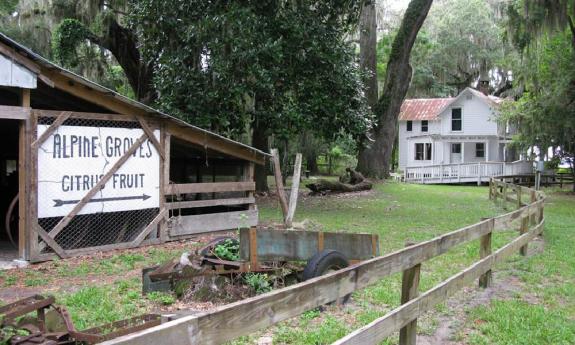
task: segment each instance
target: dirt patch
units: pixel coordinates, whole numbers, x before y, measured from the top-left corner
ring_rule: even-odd
[[[436,312],[431,316],[436,318],[439,324],[432,335],[418,335],[418,345],[455,345],[466,343],[456,339],[460,334],[469,334],[471,330],[464,328],[464,321],[467,316],[466,311],[482,305],[489,305],[493,299],[507,300],[515,298],[521,295],[521,299],[531,304],[537,304],[540,302],[537,296],[524,292],[524,283],[515,275],[513,271],[495,272],[493,279],[492,286],[485,289],[474,287],[466,287],[455,295],[448,299],[447,306],[448,313],[440,313]]]

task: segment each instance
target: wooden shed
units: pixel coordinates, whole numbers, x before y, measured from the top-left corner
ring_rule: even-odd
[[[0,163],[0,216],[4,220],[0,234],[0,250],[7,252],[9,240],[14,241],[19,257],[33,262],[119,248],[129,248],[181,239],[200,233],[257,225],[258,215],[253,194],[255,187],[253,179],[254,164],[265,164],[266,153],[199,128],[132,100],[55,65],[4,35],[0,33],[0,141],[3,148]]]

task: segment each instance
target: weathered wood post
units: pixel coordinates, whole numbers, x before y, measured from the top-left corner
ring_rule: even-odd
[[[517,201],[517,207],[519,210],[522,206],[522,200],[521,202],[522,196],[522,187],[518,185],[516,185]]]
[[[416,265],[403,271],[402,278],[402,285],[401,304],[404,304],[417,297],[420,278],[421,264]],[[416,345],[417,331],[417,319],[415,319],[399,330],[400,332],[399,345]],[[407,243],[406,246],[407,248],[415,243]]]
[[[489,181],[489,200],[492,200],[493,196],[493,178],[490,178]]]
[[[256,271],[259,267],[257,252],[257,231],[256,227],[251,227],[249,230],[249,245],[250,253],[249,251],[250,259],[250,268],[252,271]]]
[[[279,153],[277,149],[271,149],[272,158],[274,167],[274,174],[275,178],[278,197],[280,205],[282,209],[283,215],[283,219],[285,220],[287,216],[288,210],[288,206],[287,199],[284,188],[280,166]]]
[[[520,236],[528,232],[529,228],[529,223],[530,219],[529,214],[521,218]],[[522,256],[526,256],[528,251],[528,244],[523,245],[525,246],[520,247],[520,253]]]
[[[503,191],[503,206],[505,210],[507,207],[508,188],[508,183],[506,182],[504,182]]]
[[[530,203],[532,204],[536,202],[537,201],[536,192],[536,191],[531,189],[530,192]],[[531,208],[530,210],[530,214],[531,214],[530,218],[531,220],[531,224],[534,225],[536,224],[536,214],[534,211],[533,214]]]
[[[287,229],[292,227],[293,218],[296,210],[298,195],[301,173],[302,155],[301,153],[297,153],[294,167],[294,171],[292,179],[292,186],[291,190],[290,197],[287,214],[285,218],[285,225]]]
[[[485,224],[489,227],[489,232],[480,238],[480,260],[492,254],[492,234],[494,227],[494,218]],[[486,288],[491,286],[492,278],[492,272],[493,271],[489,270],[479,277],[479,286],[482,288]]]

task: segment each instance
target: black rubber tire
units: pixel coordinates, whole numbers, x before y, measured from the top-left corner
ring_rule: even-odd
[[[330,270],[338,270],[349,266],[349,262],[346,257],[342,253],[335,250],[323,250],[323,251],[316,253],[308,262],[303,272],[302,277],[304,281],[312,278],[321,276]]]
[[[223,243],[227,240],[232,240],[234,244],[235,244],[239,245],[239,241],[236,238],[228,236],[224,236],[216,238],[210,242],[209,243],[204,250],[200,251],[199,255],[206,257],[214,257],[210,252],[210,248],[214,248],[218,245]]]

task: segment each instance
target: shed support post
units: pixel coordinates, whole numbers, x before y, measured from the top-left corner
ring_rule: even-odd
[[[402,277],[402,285],[401,304],[404,304],[417,297],[420,278],[421,264],[418,264],[404,271]],[[400,332],[399,345],[416,345],[417,331],[417,319],[415,319],[399,330]],[[412,245],[408,242],[407,246]]]

